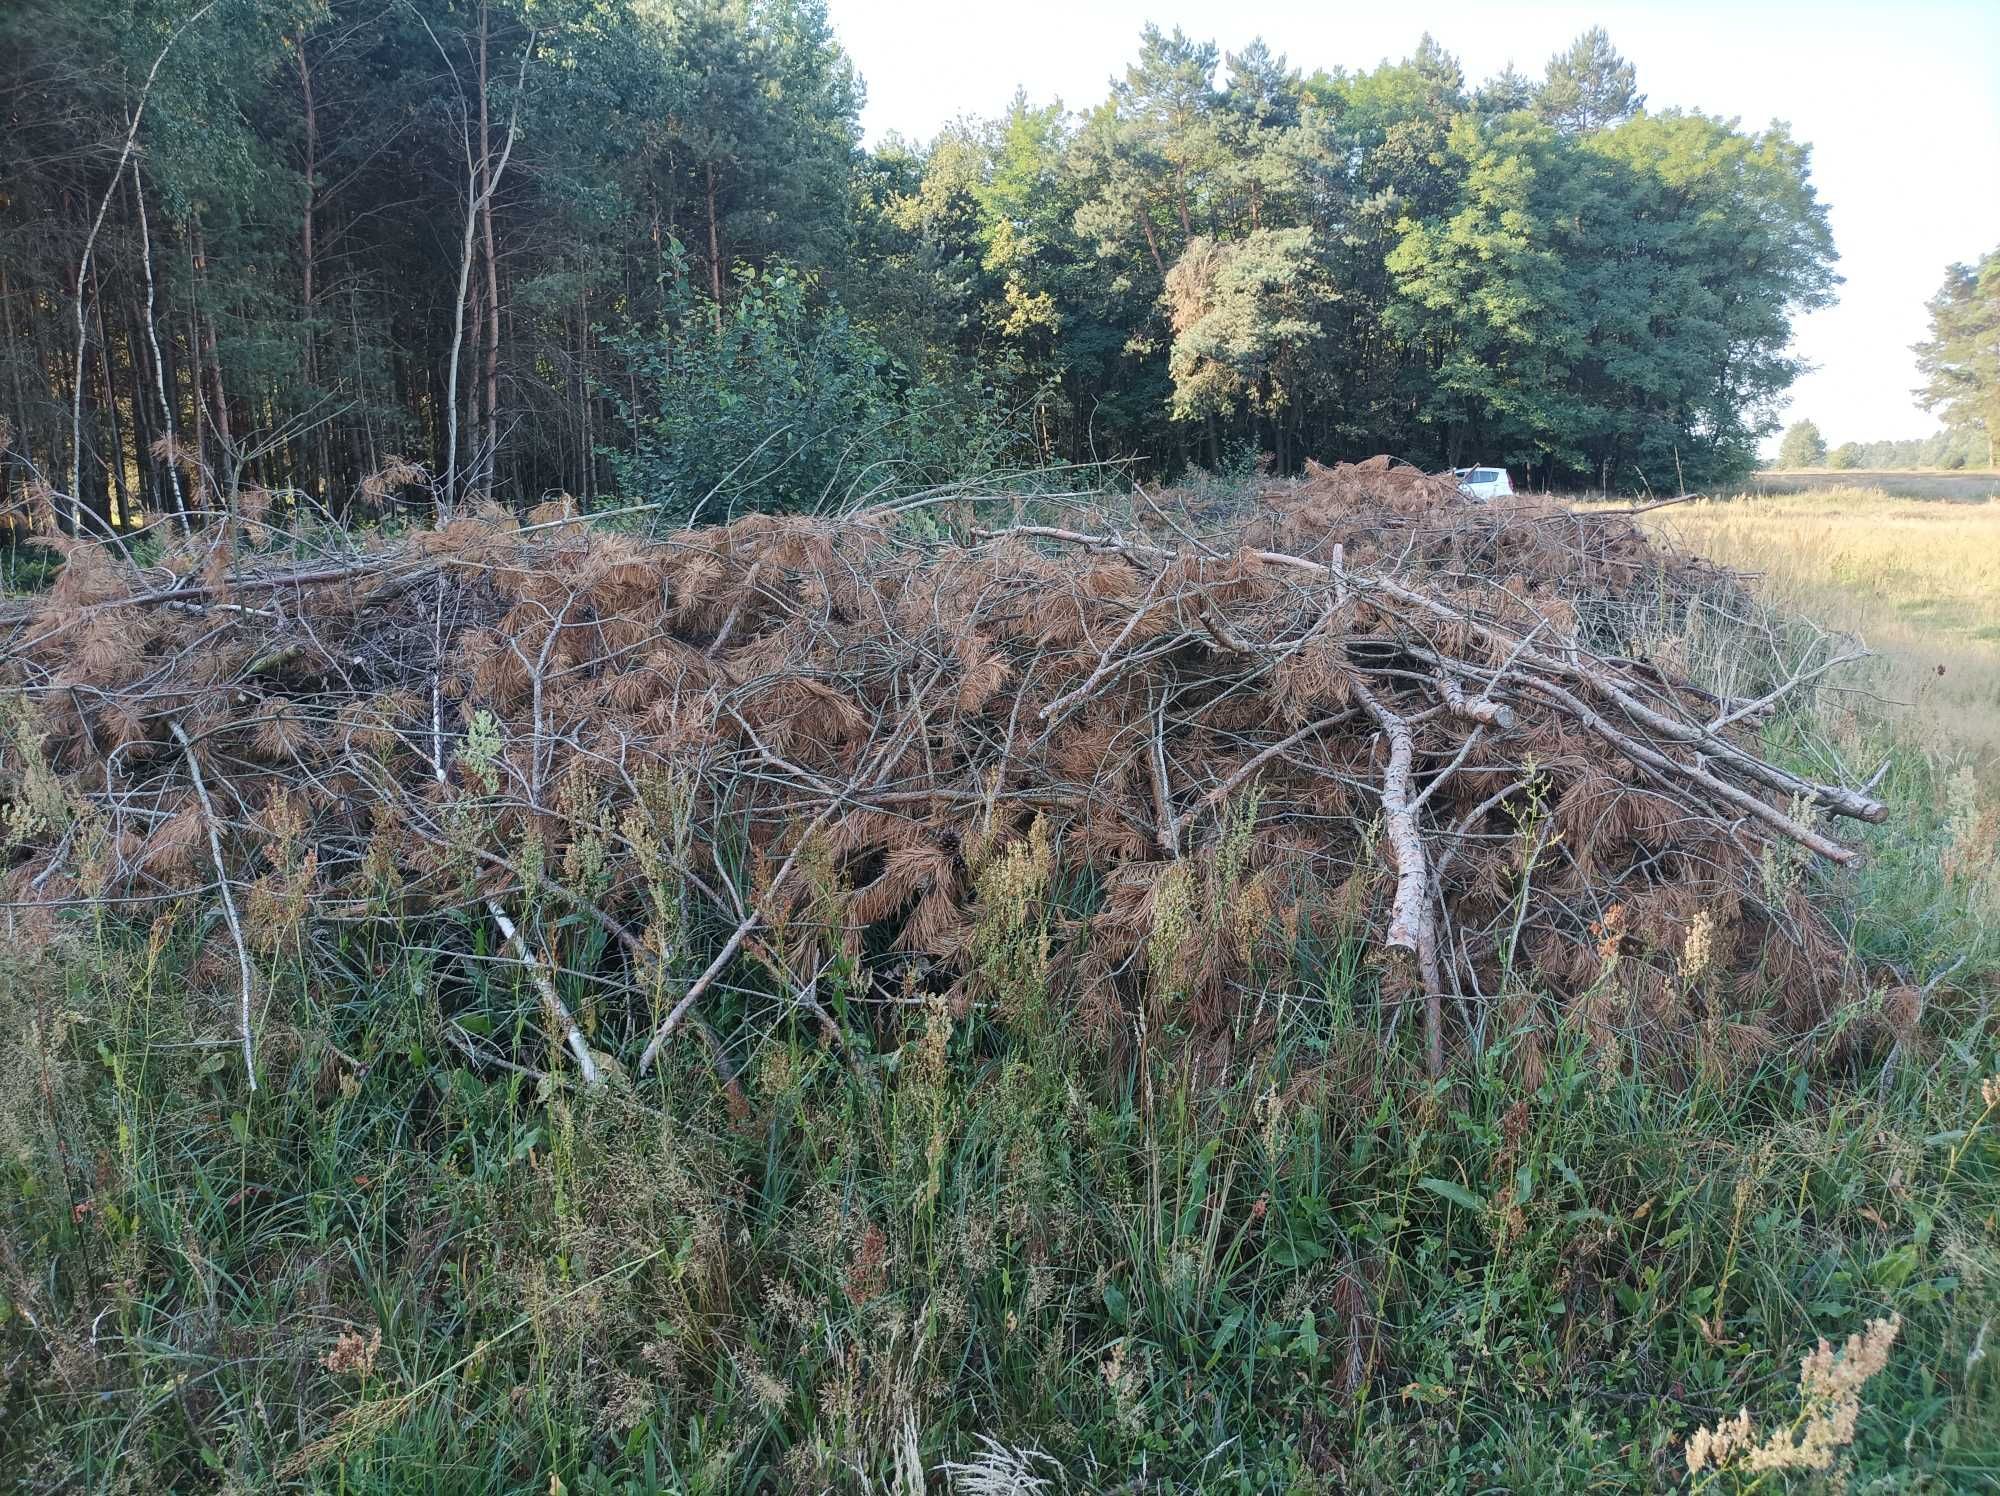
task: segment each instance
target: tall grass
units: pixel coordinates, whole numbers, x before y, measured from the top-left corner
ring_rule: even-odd
[[[542,1076],[475,1059],[477,1035],[534,1024],[535,997],[492,969],[447,1029],[423,949],[357,940],[306,945],[270,970],[266,1089],[241,1090],[203,918],[187,913],[144,930],[79,929],[68,959],[5,969],[4,1193],[4,1469],[18,1489],[461,1491],[1027,1490],[1010,1468],[1065,1490],[1654,1489],[1684,1474],[1684,1438],[1749,1408],[1761,1428],[1785,1426],[1803,1353],[1894,1314],[1904,1327],[1841,1458],[1854,1476],[1968,1489],[2000,1480],[1999,1253],[2000,1127],[1981,1085],[2000,1068],[1988,1020],[1996,960],[1992,820],[1955,815],[1923,755],[1904,754],[1890,779],[1899,814],[1877,837],[1853,932],[1859,951],[1922,979],[1970,958],[1928,993],[1885,984],[1807,1048],[1661,1085],[1624,1046],[1572,1027],[1531,1057],[1496,1014],[1494,1042],[1439,1086],[1376,1006],[1368,954],[1336,928],[1308,931],[1260,1013],[1220,1041],[1161,1031],[1096,1042],[1042,1001],[1033,910],[997,922],[992,1006],[881,1003],[833,982],[838,1045],[804,1021],[748,1056],[737,1101],[692,1047],[659,1080],[579,1094],[553,1054]]]
[[[1884,698],[1891,717],[1929,746],[2000,757],[2000,498],[1974,503],[1943,503],[1897,498],[1870,488],[1833,488],[1802,493],[1702,502],[1659,510],[1647,520],[1656,530],[1725,565],[1755,574],[1765,597],[1781,608],[1860,635],[1877,657],[1876,664],[1845,682],[1848,687]]]

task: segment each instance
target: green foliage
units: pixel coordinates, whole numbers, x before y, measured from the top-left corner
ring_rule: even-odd
[[[165,404],[200,459],[220,471],[239,448],[251,482],[345,507],[391,452],[444,472],[445,396],[459,296],[464,296],[459,463],[487,491],[529,503],[558,488],[592,498],[608,477],[597,451],[614,408],[602,391],[620,365],[603,334],[653,324],[663,307],[649,292],[661,244],[676,231],[693,247],[701,281],[728,294],[732,265],[784,262],[817,272],[845,261],[851,239],[859,86],[817,0],[705,0],[371,5],[332,0],[221,0],[185,30],[146,105],[136,162],[150,222],[142,229],[131,176],[118,182],[95,250],[104,327],[90,326],[90,361],[104,366],[84,400],[86,504],[111,515],[105,472],[132,473],[146,508],[166,506],[166,466],[152,455]],[[26,456],[54,475],[69,468],[68,377],[53,372],[85,231],[111,175],[140,83],[175,23],[199,7],[142,5],[108,25],[73,7],[33,0],[0,18],[0,84],[13,102],[0,158],[0,306],[0,375]],[[481,164],[499,153],[519,109],[512,163],[462,265],[466,208]],[[155,280],[152,327],[145,326],[146,272]]]
[[[1831,469],[1842,470],[1850,470],[1860,466],[1860,446],[1852,442],[1844,442],[1826,454],[1826,466]]]
[[[1510,63],[1500,73],[1482,83],[1475,92],[1471,101],[1472,109],[1482,117],[1491,118],[1532,108],[1537,98],[1536,86]]]
[[[861,501],[990,471],[1005,454],[1006,436],[985,392],[912,381],[877,341],[854,325],[836,300],[812,306],[813,278],[780,266],[761,273],[743,266],[732,301],[720,310],[689,288],[684,258],[676,245],[665,261],[666,319],[652,336],[630,335],[616,342],[626,361],[626,379],[612,390],[632,443],[604,453],[625,492],[653,501],[668,515],[694,522],[718,521],[740,509],[835,511]]]
[[[1829,305],[1838,281],[1826,212],[1810,184],[1810,153],[1779,123],[1751,135],[1706,115],[1672,111],[1640,116],[1588,138],[1584,150],[1607,159],[1623,205],[1603,223],[1610,253],[1593,262],[1582,284],[1586,294],[1602,296],[1617,313],[1599,321],[1603,376],[1613,388],[1611,447],[1600,460],[1609,469],[1628,462],[1660,487],[1675,452],[1697,455],[1682,468],[1689,483],[1708,483],[1750,469],[1758,440],[1775,429],[1774,406],[1803,367],[1790,355],[1791,313]],[[1642,267],[1636,275],[1620,270],[1621,261]]]
[[[1548,61],[1544,81],[1532,101],[1544,119],[1568,133],[1581,134],[1615,125],[1642,111],[1647,100],[1636,88],[1636,70],[1615,51],[1603,27],[1593,27],[1580,35],[1566,52],[1557,54]]]
[[[1928,437],[1845,443],[1855,449],[1855,466],[1864,469],[1900,469],[1985,467],[1989,465],[1989,453],[1984,431],[1975,427],[1948,427]]]
[[[1777,465],[1782,469],[1798,469],[1822,466],[1827,459],[1827,447],[1824,439],[1815,423],[1803,419],[1794,423],[1786,429],[1777,454]]]
[[[732,364],[716,324],[766,344],[760,276],[800,276],[843,327],[749,381],[749,396],[854,390],[860,460],[886,457],[870,359],[888,356],[895,402],[929,401],[953,441],[974,408],[1007,410],[1024,450],[1045,461],[1127,459],[1151,475],[1268,452],[1279,469],[1388,451],[1421,464],[1504,461],[1545,482],[1639,490],[1728,481],[1746,470],[1799,366],[1788,353],[1793,319],[1831,295],[1833,250],[1803,144],[1689,111],[1647,113],[1634,70],[1599,29],[1585,33],[1533,83],[1510,71],[1475,87],[1436,38],[1366,71],[1304,71],[1257,40],[1230,55],[1186,32],[1149,27],[1105,99],[1079,112],[1018,97],[1000,120],[958,120],[929,142],[859,147],[859,84],[819,0],[485,0],[480,4],[226,0],[184,35],[141,126],[138,181],[119,180],[98,244],[82,416],[85,506],[103,515],[164,505],[168,473],[154,450],[169,421],[213,471],[327,505],[380,501],[368,478],[395,452],[510,502],[666,482],[690,505],[775,425],[663,361],[652,372],[728,428],[716,441],[632,391],[634,349],[659,335],[715,376]],[[51,474],[70,470],[70,285],[144,71],[169,26],[155,5],[101,28],[73,7],[33,0],[0,22],[0,86],[11,100],[1,196],[0,387],[14,394],[17,453]],[[1972,419],[1953,381],[1979,343],[1984,292],[1947,289],[1933,390],[1961,425]],[[733,501],[795,507],[846,491],[829,470],[813,486],[798,457],[766,499],[741,482]],[[510,169],[489,200],[477,189],[511,135]],[[819,411],[800,415],[816,450],[838,444]],[[933,470],[942,439],[909,453],[912,474]],[[680,245],[675,274],[655,274],[667,245]]]
[[[92,931],[61,967],[6,968],[5,1172],[0,1181],[8,1463],[24,1483],[163,1489],[705,1491],[876,1487],[1003,1444],[1072,1491],[1143,1480],[1175,1489],[1657,1490],[1681,1479],[1685,1436],[1747,1407],[1765,1425],[1789,1415],[1800,1355],[1894,1313],[1904,1332],[1864,1402],[1849,1478],[1972,1490],[2000,1476],[2000,1379],[1986,1350],[2000,1283],[1989,1217],[2000,1176],[2000,1132],[1980,1085],[2000,1064],[1973,995],[2000,955],[1989,939],[1928,1004],[1925,1043],[1871,1049],[1863,1011],[1825,1049],[1662,1085],[1572,1024],[1545,1050],[1494,1014],[1483,1053],[1438,1087],[1377,1012],[1361,951],[1336,928],[1307,933],[1263,1046],[1239,1034],[1226,1066],[1160,1041],[1113,1051],[1041,1003],[1047,922],[1059,902],[1031,847],[981,885],[993,900],[976,1009],[874,1002],[833,973],[820,998],[842,1018],[839,1047],[804,1020],[743,1054],[743,1103],[734,1107],[696,1044],[645,1084],[576,1091],[557,1047],[517,1049],[547,1080],[480,1060],[494,1038],[533,1034],[540,1000],[505,964],[432,969],[422,942],[350,942],[265,963],[267,1086],[249,1098],[200,1007],[180,1000],[204,930]],[[1941,825],[1903,811],[1938,794],[1922,754],[1898,753],[1888,781],[1899,810],[1873,850],[1884,862],[1856,938],[1927,973],[1964,935],[1963,889],[1940,870]]]
[[[1232,413],[1246,405],[1265,414],[1280,411],[1294,399],[1293,389],[1310,370],[1312,347],[1324,330],[1313,318],[1331,297],[1310,229],[1257,230],[1234,244],[1219,245],[1197,236],[1165,279],[1174,333],[1169,365],[1175,388],[1171,409],[1178,419]]]
[[[1703,115],[1637,116],[1579,139],[1521,115],[1457,117],[1447,145],[1460,184],[1449,215],[1403,219],[1386,265],[1397,283],[1387,325],[1424,354],[1431,376],[1419,410],[1444,439],[1446,459],[1522,460],[1547,469],[1577,471],[1608,487],[1714,483],[1747,471],[1759,439],[1771,429],[1770,407],[1795,374],[1784,307],[1822,305],[1831,285],[1826,217],[1803,184],[1803,157],[1781,129],[1750,137]],[[1720,281],[1707,268],[1726,261],[1736,269]]]
[[[1569,271],[1582,268],[1567,260],[1551,229],[1577,205],[1564,201],[1572,177],[1563,171],[1563,147],[1554,133],[1524,116],[1510,115],[1488,127],[1472,116],[1459,116],[1452,129],[1449,150],[1464,170],[1460,204],[1449,219],[1403,220],[1400,240],[1386,262],[1397,284],[1388,325],[1424,351],[1432,374],[1422,413],[1430,424],[1444,428],[1446,460],[1455,465],[1462,455],[1501,461],[1551,451],[1573,466],[1589,461],[1581,413],[1565,390],[1567,366],[1589,345],[1587,331],[1576,326]]]
[[[1931,335],[1915,347],[1919,371],[1926,381],[1917,393],[1927,408],[1940,412],[1951,426],[1985,434],[1987,466],[1999,466],[2000,420],[2000,249],[1994,250],[1973,266],[1952,265],[1941,289],[1927,305]]]

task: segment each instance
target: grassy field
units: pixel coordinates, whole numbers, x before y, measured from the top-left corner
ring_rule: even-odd
[[[901,1047],[840,1057],[803,1026],[751,1056],[741,1103],[721,1094],[698,1057],[662,1078],[586,1096],[560,1078],[473,1064],[441,1030],[422,943],[314,945],[273,966],[265,1089],[243,1093],[198,923],[88,932],[56,967],[5,969],[5,1101],[3,1478],[19,1490],[416,1492],[1649,1491],[1686,1483],[1686,1439],[1747,1409],[1762,1438],[1830,1425],[1799,1404],[1799,1358],[1884,1319],[1900,1325],[1887,1365],[1853,1404],[1855,1444],[1827,1451],[1863,1490],[1977,1490],[2000,1482],[2000,1233],[2000,1079],[1987,1015],[1996,968],[1993,818],[1910,754],[1889,775],[1894,812],[1852,897],[1855,950],[1922,979],[1966,959],[1922,1004],[1885,985],[1808,1047],[1667,1084],[1576,1030],[1525,1073],[1506,1037],[1435,1086],[1384,1024],[1363,949],[1332,939],[1277,989],[1279,1039],[1224,1070],[1168,1033],[1119,1056],[1048,1023],[1032,1032],[937,1008],[914,1015]],[[485,1022],[533,1024],[534,995],[496,981]],[[1773,1488],[1711,1473],[1698,1489]]]
[[[1891,497],[1958,502],[1979,502],[2000,497],[2000,471],[1863,470],[1804,469],[1759,471],[1741,487],[1740,492],[1758,496],[1827,491],[1842,492],[1859,490],[1880,493]]]
[[[1783,609],[1858,635],[1879,658],[1846,682],[1878,694],[1882,710],[1924,745],[1941,750],[1968,749],[1989,759],[2000,756],[2000,498],[1950,502],[1898,496],[1874,487],[1843,486],[1672,506],[1647,517],[1655,530],[1725,565],[1755,574],[1764,596]],[[1912,482],[1952,477],[1920,473]]]
[[[534,1033],[540,1001],[508,965],[479,965],[479,1003],[444,1026],[427,938],[305,937],[264,967],[263,1088],[246,1093],[232,1055],[229,964],[212,914],[185,908],[137,929],[100,913],[39,962],[0,949],[0,1485],[24,1491],[431,1492],[1026,1492],[1990,1490],[2000,1484],[2000,1054],[1990,1022],[2000,979],[2000,799],[1949,736],[1978,730],[1976,703],[1933,707],[1992,643],[1978,606],[1995,564],[1995,513],[1819,497],[1661,510],[1688,541],[1764,571],[1777,594],[1847,624],[1906,624],[1881,685],[1913,688],[1937,657],[1948,670],[1912,717],[1851,693],[1826,697],[1830,720],[1775,723],[1770,747],[1801,765],[1886,756],[1887,823],[1865,830],[1859,873],[1796,870],[1839,915],[1868,991],[1808,1042],[1677,1077],[1653,1074],[1630,1039],[1563,1022],[1539,1053],[1497,1016],[1494,1043],[1428,1082],[1413,1029],[1387,1021],[1368,948],[1333,926],[1271,980],[1269,1026],[1214,1050],[1172,1031],[1098,1042],[1036,993],[957,1013],[938,1003],[865,1015],[863,993],[821,992],[848,1030],[840,1047],[804,1021],[745,1053],[741,1091],[725,1091],[692,1045],[654,1077],[581,1092],[559,1057],[512,1071],[467,1054],[466,1035]],[[1740,1413],[1786,1469],[1689,1472],[1689,1441]],[[1897,1326],[1803,1389],[1801,1358],[1874,1325]]]

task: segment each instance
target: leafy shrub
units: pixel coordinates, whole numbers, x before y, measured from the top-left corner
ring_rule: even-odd
[[[823,511],[993,470],[1014,441],[989,390],[966,383],[917,379],[831,297],[820,300],[816,276],[779,265],[763,271],[739,267],[735,296],[720,309],[692,289],[678,244],[666,260],[667,314],[659,328],[613,340],[628,366],[623,388],[610,390],[629,432],[628,446],[604,452],[626,493],[655,500],[666,513],[700,523],[745,511]]]

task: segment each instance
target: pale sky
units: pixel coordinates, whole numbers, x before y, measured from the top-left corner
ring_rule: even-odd
[[[863,123],[870,143],[891,131],[924,141],[956,114],[998,115],[1020,85],[1036,103],[1059,97],[1072,110],[1096,105],[1133,55],[1146,20],[1236,49],[1258,34],[1296,66],[1359,69],[1409,54],[1426,28],[1458,58],[1473,84],[1512,63],[1537,79],[1548,57],[1593,24],[1604,24],[1655,109],[1675,105],[1738,118],[1753,128],[1779,118],[1813,148],[1813,179],[1829,214],[1845,282],[1836,305],[1798,321],[1796,351],[1817,367],[1795,385],[1786,419],[1812,417],[1830,442],[1928,435],[1938,424],[1910,398],[1916,376],[1909,346],[1926,333],[1924,307],[1949,265],[2000,247],[2000,3],[1990,0],[1929,0],[1868,5],[1845,0],[1693,0],[1587,5],[1462,3],[1358,4],[1351,0],[1248,0],[1226,5],[1175,0],[934,0],[829,0],[833,24],[868,86]]]

